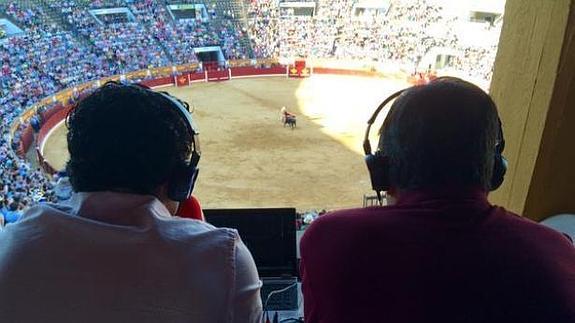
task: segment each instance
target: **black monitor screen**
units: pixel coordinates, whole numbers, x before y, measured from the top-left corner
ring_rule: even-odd
[[[242,239],[252,254],[261,277],[297,276],[296,241],[296,231],[295,227],[296,217],[296,212],[294,208],[260,208],[256,209],[204,209],[206,221],[217,227],[225,227],[237,229]]]

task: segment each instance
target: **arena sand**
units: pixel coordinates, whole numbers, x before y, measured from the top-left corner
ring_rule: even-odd
[[[188,102],[195,107],[194,118],[199,124],[202,153],[200,176],[194,193],[205,208],[260,207],[295,207],[300,210],[345,208],[361,206],[363,194],[372,194],[361,147],[367,119],[380,102],[393,92],[409,85],[401,80],[329,75],[315,75],[307,79],[288,79],[284,77],[274,77],[239,79],[225,82],[194,83],[191,87],[162,89]],[[59,126],[47,139],[44,150],[45,159],[58,168],[62,168],[68,157],[65,139],[65,126]],[[279,112],[282,106],[297,115],[297,127],[293,130],[282,126]],[[373,146],[377,145],[376,136],[386,111],[384,111],[372,129]]]

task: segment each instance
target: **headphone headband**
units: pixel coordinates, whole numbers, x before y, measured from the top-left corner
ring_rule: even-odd
[[[367,156],[372,153],[371,143],[370,145],[369,136],[370,130],[372,125],[383,108],[393,100],[399,96],[410,88],[406,88],[398,91],[394,93],[387,98],[379,105],[370,118],[367,122],[367,126],[364,138],[363,145],[364,152]]]

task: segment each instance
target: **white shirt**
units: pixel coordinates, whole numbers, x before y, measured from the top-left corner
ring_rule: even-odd
[[[0,322],[260,322],[262,307],[259,290],[261,285],[252,256],[235,230],[215,227],[203,222],[171,216],[163,204],[153,196],[106,192],[75,194],[67,204],[58,205],[48,204],[36,206],[25,213],[18,223],[13,224],[0,231]]]

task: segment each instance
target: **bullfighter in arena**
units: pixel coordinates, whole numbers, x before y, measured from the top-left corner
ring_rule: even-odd
[[[284,105],[281,109],[281,119],[285,124],[286,120],[287,120],[291,118],[295,119],[296,118],[295,114],[290,113]]]

